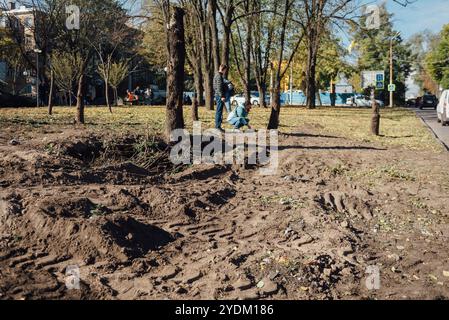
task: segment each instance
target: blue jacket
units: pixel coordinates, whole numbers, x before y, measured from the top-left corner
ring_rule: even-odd
[[[240,105],[238,106],[237,106],[234,112],[234,117],[229,121],[231,125],[234,125],[237,124],[240,120],[243,125],[247,125],[249,124],[248,113],[244,107]]]

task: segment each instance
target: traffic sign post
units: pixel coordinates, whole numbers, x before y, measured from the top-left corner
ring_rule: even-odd
[[[388,87],[388,91],[391,92],[395,92],[396,90],[396,85],[394,84],[390,84]]]
[[[374,88],[377,90],[383,90],[385,87],[385,72],[383,71],[363,71],[361,76],[362,80],[362,88],[366,89],[367,88]]]

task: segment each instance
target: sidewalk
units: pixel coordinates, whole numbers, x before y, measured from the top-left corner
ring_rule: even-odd
[[[429,128],[442,143],[446,148],[449,152],[449,126],[443,127],[438,121],[437,114],[435,110],[421,110],[417,109],[416,112],[417,114]]]

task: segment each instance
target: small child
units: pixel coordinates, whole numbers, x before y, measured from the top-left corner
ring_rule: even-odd
[[[245,103],[244,106],[240,105],[239,104],[233,112],[232,112],[228,121],[234,128],[238,130],[245,126],[247,126],[250,130],[252,129],[250,125],[249,124],[250,120],[248,119],[248,115],[251,110],[252,106],[251,103]]]

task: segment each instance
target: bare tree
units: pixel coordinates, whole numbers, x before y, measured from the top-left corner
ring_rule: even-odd
[[[163,13],[166,27],[167,63],[167,93],[166,116],[166,127],[165,132],[167,141],[170,141],[172,130],[184,128],[183,105],[184,83],[186,55],[185,40],[184,19],[185,11],[181,7],[173,6],[168,0],[164,0],[159,2],[161,8]]]
[[[306,90],[307,100],[306,104],[308,108],[316,108],[316,103],[317,85],[316,81],[317,59],[323,34],[327,30],[327,26],[335,21],[352,21],[351,15],[359,9],[358,1],[350,0],[301,0],[304,14],[299,22],[305,36],[307,47],[306,80]]]
[[[235,64],[237,68],[244,90],[245,99],[247,103],[251,103],[251,94],[250,89],[251,73],[252,57],[251,53],[252,51],[253,35],[252,31],[253,27],[252,15],[246,15],[244,14],[252,12],[256,2],[255,0],[243,0],[239,3],[241,4],[237,9],[237,13],[243,16],[244,18],[237,20],[234,24],[236,32],[235,31],[235,36],[231,36],[232,48],[233,48]]]
[[[118,87],[124,80],[129,74],[129,66],[128,61],[122,61],[118,62],[115,62],[111,63],[109,71],[109,78],[108,76],[109,85],[112,87],[114,95],[114,105],[118,106]]]
[[[273,76],[271,90],[271,112],[268,129],[278,129],[279,125],[279,119],[281,107],[280,94],[281,79],[282,79],[289,68],[295,54],[304,38],[304,33],[296,34],[295,32],[292,37],[291,25],[293,14],[295,0],[284,0],[279,14],[277,15],[281,17],[280,22],[280,26],[278,34],[279,38],[275,45],[278,50],[276,59],[273,64]],[[291,47],[288,54],[287,51],[287,42],[291,42]]]
[[[259,11],[254,16],[253,38],[252,53],[254,74],[259,93],[259,105],[264,108],[267,107],[266,102],[267,85],[270,68],[273,49],[273,44],[275,32],[277,26],[275,17],[277,16],[277,2],[272,1],[268,1],[268,5],[272,7],[273,13],[262,13],[261,2],[256,2],[256,11]]]
[[[51,70],[53,77],[55,83],[58,88],[66,93],[66,97],[68,97],[68,102],[70,106],[73,97],[73,93],[74,85],[79,77],[81,66],[82,68],[82,62],[81,58],[78,54],[69,52],[62,51],[62,52],[54,51],[51,56]]]

